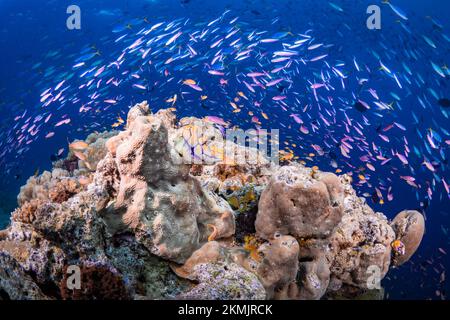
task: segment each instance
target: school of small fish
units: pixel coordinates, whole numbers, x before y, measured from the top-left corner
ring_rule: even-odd
[[[51,139],[65,127],[79,131],[97,131],[121,127],[127,110],[133,103],[125,93],[130,90],[150,101],[153,108],[176,108],[182,113],[197,112],[205,114],[218,125],[224,125],[230,118],[232,123],[258,129],[281,129],[284,146],[280,156],[283,161],[299,160],[305,163],[313,162],[353,176],[357,186],[366,188],[365,196],[380,204],[394,200],[396,182],[400,181],[415,189],[417,198],[423,207],[434,197],[450,199],[448,152],[450,145],[450,128],[437,124],[436,118],[450,119],[447,82],[450,75],[443,53],[448,52],[450,39],[439,22],[429,17],[435,32],[416,36],[404,11],[388,2],[384,2],[398,18],[398,45],[392,45],[380,32],[378,43],[358,55],[337,58],[339,43],[328,43],[316,37],[314,27],[302,32],[282,31],[275,33],[256,29],[229,10],[209,21],[199,23],[183,18],[168,22],[133,19],[117,26],[102,41],[116,46],[116,51],[105,53],[93,46],[85,46],[62,73],[54,65],[41,71],[42,81],[36,86],[41,89],[38,106],[22,110],[14,116],[15,123],[10,129],[0,134],[0,164],[10,154],[15,154],[18,159],[42,139]],[[428,64],[428,73],[416,73],[414,65]],[[342,15],[346,10],[330,1],[330,8]],[[51,50],[46,59],[57,58],[61,52]],[[416,93],[414,105],[402,103]],[[32,69],[39,70],[43,62],[34,65]],[[404,41],[408,37],[416,40],[420,46],[411,41]],[[276,24],[280,18],[275,18],[269,23]],[[351,29],[344,21],[343,28]],[[65,152],[60,149],[57,158]]]

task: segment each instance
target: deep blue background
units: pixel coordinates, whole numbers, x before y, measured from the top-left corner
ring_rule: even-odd
[[[77,1],[40,1],[0,0],[0,72],[0,132],[8,130],[14,123],[13,117],[26,108],[36,108],[43,87],[37,85],[38,77],[30,83],[30,67],[41,61],[45,69],[57,60],[57,67],[65,67],[69,70],[82,48],[92,44],[106,53],[113,48],[113,43],[104,44],[105,37],[111,37],[111,31],[118,23],[134,18],[146,17],[151,21],[171,21],[181,17],[190,17],[193,23],[209,21],[221,15],[228,8],[252,25],[249,29],[256,28],[275,32],[285,30],[300,33],[310,28],[314,30],[316,36],[325,42],[339,44],[341,57],[354,55],[379,42],[383,42],[387,47],[402,51],[402,44],[398,42],[396,21],[398,17],[386,6],[377,1],[338,0],[332,1],[343,7],[345,12],[341,15],[330,9],[328,1],[306,1],[268,0],[264,1],[216,0],[205,1],[193,0],[183,6],[178,0],[143,1],[139,0]],[[427,219],[427,231],[423,244],[411,262],[397,270],[391,271],[384,283],[390,298],[399,299],[405,298],[436,299],[435,290],[449,291],[448,282],[439,283],[440,274],[450,266],[448,256],[439,252],[438,247],[450,251],[449,241],[446,232],[450,229],[449,214],[449,199],[441,194],[434,197],[426,211]],[[0,178],[0,227],[7,225],[9,213],[16,207],[15,198],[20,187],[38,167],[41,171],[51,167],[50,154],[67,145],[67,139],[83,138],[87,133],[74,131],[68,132],[60,131],[54,139],[33,145],[30,151],[20,157],[11,156],[0,167],[4,171]],[[411,29],[419,34],[425,34],[431,30],[427,16],[431,16],[444,24],[444,31],[448,32],[450,25],[450,2],[445,0],[398,0],[394,3],[407,12]],[[416,192],[397,178],[391,183],[396,191],[396,198],[383,206],[374,205],[375,209],[382,211],[391,218],[404,208],[419,208]],[[382,6],[383,29],[379,31],[368,31],[365,27],[366,15],[365,10],[370,3]],[[82,31],[68,31],[65,26],[67,16],[66,9],[69,4],[78,4],[82,11]],[[418,139],[410,119],[405,116],[403,124],[408,126],[407,136],[411,143]],[[344,22],[350,26],[349,37],[337,39],[335,31],[342,26]],[[436,122],[450,131],[449,120],[438,118]],[[277,24],[269,26],[267,22],[278,16],[280,20]],[[182,113],[187,114],[198,113],[202,111],[186,109]],[[143,100],[129,92],[130,101]],[[53,59],[43,58],[51,51],[57,56]],[[351,33],[358,34],[359,42],[352,41]],[[449,96],[448,82],[441,89]],[[448,59],[448,50],[441,55]],[[424,65],[430,66],[428,60],[424,59]],[[414,99],[406,107],[413,107]],[[391,61],[390,66],[401,61]],[[390,175],[381,171],[378,175]],[[447,169],[447,181],[450,181]]]

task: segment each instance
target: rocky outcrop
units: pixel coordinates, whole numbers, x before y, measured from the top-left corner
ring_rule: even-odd
[[[178,298],[182,299],[199,300],[261,300],[265,299],[266,295],[264,288],[258,279],[256,275],[233,263],[225,263],[207,263],[198,265],[194,268],[193,277],[199,284],[187,292],[181,294]]]
[[[385,276],[391,264],[398,266],[406,262],[418,248],[424,232],[424,219],[418,212],[404,211],[390,223],[383,214],[374,212],[353,190],[348,175],[338,176],[294,163],[281,167],[273,163],[257,150],[238,143],[224,143],[224,130],[236,130],[215,117],[177,119],[171,110],[161,110],[154,114],[144,102],[130,108],[124,130],[92,134],[84,141],[78,140],[70,144],[68,158],[55,161],[53,170],[31,177],[18,196],[18,207],[11,216],[11,222],[7,229],[0,231],[0,297],[6,299],[259,299],[315,299],[355,295],[368,290],[370,270],[378,270],[380,278]],[[70,287],[71,275],[67,270],[78,270],[81,289]]]
[[[33,200],[36,201],[40,200],[44,202],[48,201],[61,203],[68,200],[71,197],[83,190],[83,187],[76,178],[72,177],[71,173],[64,169],[56,168],[51,172],[45,171],[39,176],[33,176],[28,180],[26,185],[22,187],[18,197],[18,204],[21,206],[26,204]]]
[[[397,235],[403,238],[400,228],[392,228],[384,215],[373,211],[354,191],[347,176],[338,177],[332,174],[324,173],[297,165],[282,167],[274,173],[271,180],[261,196],[256,223],[256,234],[265,239],[275,232],[295,237],[299,243],[299,271],[297,275],[297,288],[290,287],[290,298],[309,299],[319,299],[328,291],[338,291],[350,287],[361,290],[367,289],[368,281],[372,274],[371,270],[377,270],[381,280],[388,272],[393,254],[391,248]],[[416,227],[418,223],[411,227],[408,235],[420,243],[420,228]],[[414,252],[418,242],[410,241],[410,252]],[[421,214],[413,220],[420,221]],[[401,255],[407,260],[411,256]],[[398,226],[397,218],[393,225]]]

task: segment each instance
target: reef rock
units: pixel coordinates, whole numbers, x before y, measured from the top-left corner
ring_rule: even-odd
[[[289,286],[296,278],[298,270],[298,263],[299,245],[295,238],[290,236],[283,236],[277,232],[269,243],[262,246],[259,250],[264,257],[257,270],[257,274],[266,290],[269,299],[274,297],[276,293],[286,290]]]
[[[3,252],[0,252],[0,300],[46,300],[47,297],[33,280],[32,278],[15,259]]]
[[[42,175],[29,178],[26,185],[22,187],[18,197],[18,202],[19,206],[24,205],[32,200],[36,201],[39,200],[43,202],[48,201],[61,203],[68,200],[71,197],[83,190],[82,186],[76,178],[71,175],[71,173],[63,169],[57,168],[50,172],[46,171],[42,173]]]
[[[340,290],[344,287],[349,286],[363,290],[368,287],[368,281],[375,267],[382,279],[389,269],[391,258],[391,244],[395,239],[395,234],[386,217],[379,213],[374,213],[355,193],[346,176],[341,177],[296,165],[281,167],[273,175],[271,181],[261,195],[258,214],[255,222],[257,235],[266,240],[274,232],[295,237],[299,243],[299,271],[297,275],[297,287],[291,284],[287,298],[298,299],[319,299],[329,291]]]

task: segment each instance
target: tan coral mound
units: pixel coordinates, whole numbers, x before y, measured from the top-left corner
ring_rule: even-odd
[[[390,223],[383,214],[374,212],[354,191],[347,176],[341,176],[310,169],[295,163],[285,166],[274,164],[256,149],[236,143],[222,144],[224,127],[208,119],[185,118],[177,122],[173,110],[161,110],[153,114],[145,101],[130,109],[124,130],[91,134],[86,140],[70,143],[68,158],[55,162],[53,170],[30,178],[18,196],[19,208],[13,213],[10,226],[0,233],[0,292],[11,299],[173,299],[319,299],[325,297],[356,295],[370,289],[370,270],[377,269],[383,278],[392,264],[398,266],[409,260],[418,247],[424,234],[424,221],[419,212],[403,211]],[[68,286],[70,266],[80,268],[83,289],[79,290]],[[238,155],[247,162],[237,163],[229,155]]]
[[[399,244],[404,246],[404,254],[395,253],[394,256],[393,262],[395,266],[400,266],[411,258],[418,248],[422,240],[424,234],[425,228],[425,223],[424,219],[422,215],[416,211],[407,210],[399,213],[392,222],[391,225],[396,235],[396,239],[402,242]]]

